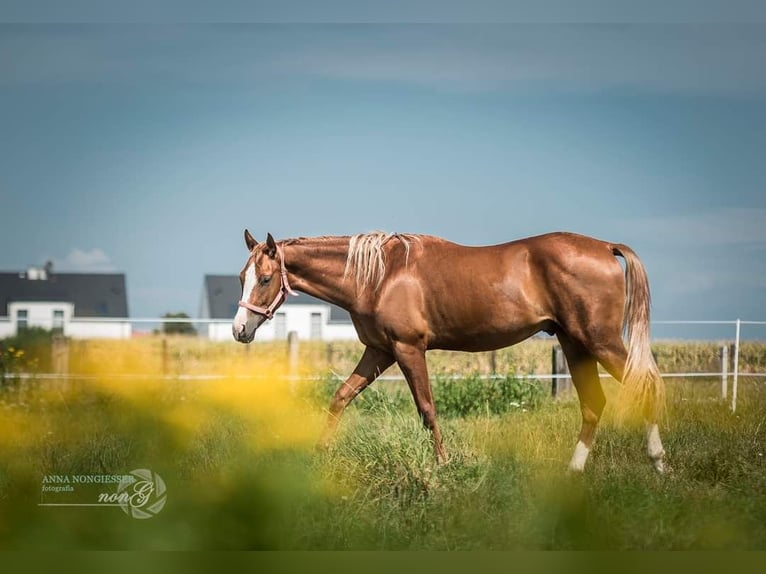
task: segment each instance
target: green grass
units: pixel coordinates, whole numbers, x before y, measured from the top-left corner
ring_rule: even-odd
[[[553,401],[533,392],[522,402],[513,393],[531,392],[508,379],[507,390],[477,401],[466,399],[465,392],[492,393],[479,379],[434,383],[444,414],[440,419],[450,457],[448,466],[436,466],[429,440],[402,388],[373,387],[345,416],[337,439],[330,451],[316,454],[307,438],[317,436],[323,420],[314,399],[325,400],[328,390],[318,387],[296,402],[268,407],[262,395],[237,394],[232,401],[211,400],[210,386],[230,383],[164,383],[126,391],[73,382],[65,389],[43,382],[9,384],[0,390],[0,481],[0,548],[11,549],[460,549],[766,549],[766,387],[755,380],[742,380],[737,414],[715,398],[715,383],[670,382],[669,410],[662,434],[672,472],[666,476],[656,476],[646,458],[642,431],[619,426],[607,414],[584,475],[565,473],[580,424],[576,400]],[[162,475],[168,487],[168,503],[161,513],[148,521],[132,520],[114,508],[38,508],[43,474],[121,473],[134,468],[150,468]]]
[[[605,424],[585,473],[574,477],[563,472],[571,452],[579,420],[575,402],[547,402],[535,411],[509,413],[502,416],[448,419],[444,424],[452,459],[448,467],[434,467],[428,442],[411,419],[392,414],[374,419],[355,415],[326,463],[338,472],[332,477],[349,498],[332,512],[337,516],[331,536],[320,528],[312,533],[308,547],[444,549],[618,549],[763,548],[766,541],[766,482],[763,450],[765,437],[762,408],[743,408],[734,416],[718,401],[690,402],[679,400],[671,409],[671,420],[664,437],[673,473],[658,477],[647,462],[641,433]]]

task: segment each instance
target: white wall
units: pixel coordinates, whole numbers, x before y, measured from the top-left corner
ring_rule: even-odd
[[[14,333],[17,329],[17,311],[22,310],[27,310],[27,327],[40,327],[49,330],[53,328],[53,316],[54,310],[58,310],[63,311],[63,321],[65,325],[72,318],[74,311],[74,304],[65,302],[13,302],[9,303],[8,308],[9,319],[14,324]]]
[[[15,335],[16,331],[16,327],[15,323],[6,318],[2,318],[0,321],[0,339],[8,337]]]
[[[130,338],[132,331],[130,323],[125,321],[118,322],[98,320],[94,321],[86,318],[74,318],[74,304],[65,302],[36,302],[11,302],[8,306],[8,322],[0,321],[0,337],[11,336],[18,332],[17,319],[17,310],[27,310],[27,327],[39,327],[49,330],[54,327],[53,316],[55,310],[63,311],[63,335],[75,338]]]
[[[83,320],[78,321],[76,319],[65,325],[64,334],[69,337],[80,339],[98,338],[121,339],[130,338],[132,333],[132,327],[130,323],[126,321],[118,322],[99,322]]]
[[[351,323],[329,323],[330,307],[322,305],[282,305],[275,315],[284,314],[285,320],[285,328],[279,339],[286,339],[288,332],[296,331],[300,340],[312,340],[311,319],[312,313],[319,313],[321,317],[321,330],[320,337],[316,340],[357,340],[356,330]],[[213,323],[208,325],[208,336],[211,340],[222,341],[233,341],[232,332],[232,321],[227,321],[222,323]],[[277,325],[280,320],[276,317],[262,324],[256,332],[255,341],[272,341],[277,339]]]
[[[207,332],[209,340],[218,341],[226,341],[228,340],[233,341],[232,328],[232,322],[229,321],[224,323],[211,323],[207,325]]]
[[[331,323],[325,326],[326,331],[323,338],[326,340],[358,340],[358,335],[355,328],[352,323]]]
[[[329,316],[330,308],[322,305],[285,305],[276,312],[284,312],[286,316],[286,332],[296,331],[300,340],[311,340],[311,313],[319,313],[321,317],[321,323],[322,333],[316,339],[322,340]],[[276,329],[276,318],[273,322]]]

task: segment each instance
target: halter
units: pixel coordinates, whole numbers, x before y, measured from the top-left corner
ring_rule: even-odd
[[[278,293],[270,305],[266,308],[257,306],[243,300],[238,301],[238,305],[258,314],[265,316],[267,320],[272,319],[277,308],[283,304],[288,294],[296,296],[299,294],[291,289],[287,277],[287,270],[285,265],[283,247],[277,244],[276,248],[277,254],[280,260],[280,273],[281,285]]]

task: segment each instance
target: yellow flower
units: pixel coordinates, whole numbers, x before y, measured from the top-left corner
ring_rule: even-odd
[[[18,350],[16,353],[16,357],[18,358],[22,357],[25,353],[24,350]]]

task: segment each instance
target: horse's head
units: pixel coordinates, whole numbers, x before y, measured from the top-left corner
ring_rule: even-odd
[[[249,256],[240,274],[242,294],[238,310],[234,318],[232,330],[235,340],[244,343],[249,343],[253,340],[257,328],[268,319],[272,318],[274,311],[283,303],[287,293],[292,293],[288,283],[282,250],[269,233],[265,242],[258,243],[246,229],[244,235]]]

